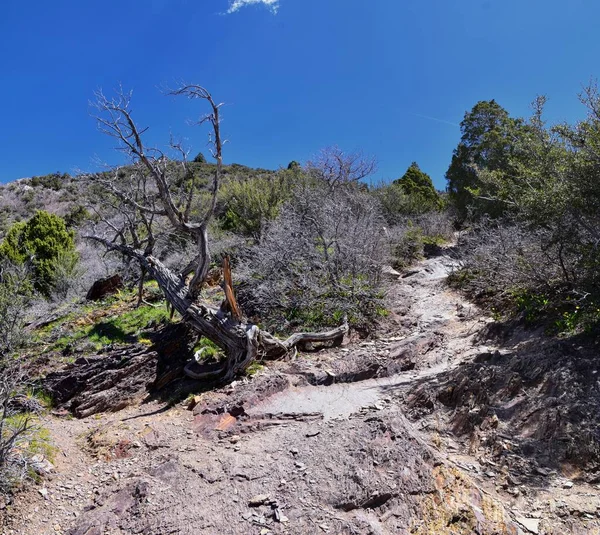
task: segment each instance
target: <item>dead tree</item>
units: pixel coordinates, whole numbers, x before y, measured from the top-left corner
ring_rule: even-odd
[[[377,164],[375,158],[369,156],[365,156],[362,152],[353,152],[349,153],[342,151],[338,146],[331,146],[321,150],[314,159],[307,162],[305,167],[308,173],[317,179],[326,183],[332,192],[338,187],[358,182],[362,179],[373,174],[377,168]]]
[[[217,368],[186,369],[187,374],[196,379],[216,379],[227,382],[244,370],[257,358],[272,359],[282,357],[302,342],[322,342],[339,340],[348,330],[347,323],[326,333],[297,333],[285,340],[280,340],[244,319],[235,300],[228,265],[224,266],[224,303],[217,309],[201,301],[201,291],[209,270],[211,259],[209,245],[208,226],[215,213],[223,166],[220,110],[222,105],[217,103],[206,89],[197,85],[183,85],[168,94],[201,101],[208,105],[209,112],[198,120],[198,124],[209,124],[211,131],[210,140],[212,156],[216,162],[207,200],[203,206],[198,200],[198,189],[194,173],[189,169],[186,154],[180,144],[171,143],[171,147],[179,152],[181,159],[177,161],[169,159],[161,150],[146,147],[143,138],[145,130],[137,126],[131,113],[131,94],[120,91],[114,99],[108,99],[99,91],[94,105],[98,113],[96,117],[100,131],[118,140],[120,150],[124,152],[135,167],[143,169],[145,178],[144,195],[134,194],[121,186],[117,175],[110,181],[105,174],[91,177],[136,214],[146,230],[146,236],[154,236],[154,229],[167,224],[173,232],[193,238],[197,251],[195,259],[178,273],[167,268],[148,248],[140,249],[131,233],[123,232],[113,225],[104,236],[96,234],[87,237],[138,262],[141,268],[157,281],[168,302],[193,329],[219,346],[226,355],[225,363]],[[177,186],[172,178],[175,165],[182,165],[185,179]]]

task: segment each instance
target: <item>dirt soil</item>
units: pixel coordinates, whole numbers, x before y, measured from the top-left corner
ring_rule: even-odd
[[[575,534],[600,533],[600,494],[598,486],[598,394],[592,350],[527,331],[503,329],[443,283],[454,262],[447,254],[424,260],[390,286],[391,318],[371,340],[347,340],[341,347],[299,355],[292,361],[273,363],[253,377],[198,396],[191,411],[188,402],[174,406],[158,401],[140,402],[113,413],[98,413],[76,419],[60,412],[43,417],[57,451],[52,472],[0,506],[2,534],[40,535],[293,534]]]

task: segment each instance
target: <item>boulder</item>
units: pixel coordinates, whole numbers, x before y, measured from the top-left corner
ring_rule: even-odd
[[[118,274],[95,281],[89,290],[86,296],[87,300],[97,301],[102,299],[109,295],[115,294],[120,289],[123,287],[123,282],[121,276]]]

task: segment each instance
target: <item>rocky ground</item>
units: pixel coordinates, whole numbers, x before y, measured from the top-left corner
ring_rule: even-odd
[[[600,533],[600,477],[596,466],[598,397],[594,353],[576,341],[551,340],[543,335],[499,326],[443,283],[454,262],[448,254],[427,259],[393,283],[390,291],[391,315],[384,328],[369,340],[349,340],[341,347],[298,355],[293,361],[273,363],[253,377],[173,406],[157,399],[134,403],[142,398],[120,384],[122,365],[100,370],[97,363],[82,362],[57,375],[55,383],[63,386],[65,405],[83,417],[77,419],[60,410],[43,418],[57,449],[53,470],[36,485],[23,491],[2,506],[2,533],[27,535],[174,534],[439,534]],[[109,392],[99,403],[85,404],[87,382]],[[129,362],[148,365],[154,353],[137,353]],[[114,399],[120,412],[98,413]],[[82,384],[66,380],[76,370]],[[136,385],[142,390],[154,379],[150,377]]]

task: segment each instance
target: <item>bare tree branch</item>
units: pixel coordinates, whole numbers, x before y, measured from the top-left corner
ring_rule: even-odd
[[[104,227],[112,234],[112,238],[98,234],[89,234],[87,238],[138,262],[142,271],[141,287],[145,273],[156,279],[170,305],[181,314],[185,321],[224,350],[228,357],[223,365],[217,369],[197,369],[197,363],[190,363],[186,368],[186,374],[196,378],[218,378],[227,382],[248,366],[259,355],[267,355],[271,358],[284,355],[303,340],[324,341],[336,339],[348,329],[344,326],[334,332],[319,334],[306,333],[282,342],[250,323],[246,323],[235,299],[228,261],[225,262],[224,301],[219,309],[198,302],[202,286],[207,276],[211,260],[208,237],[208,225],[215,214],[223,166],[220,107],[203,86],[185,84],[167,94],[202,101],[208,105],[210,112],[199,119],[198,125],[209,124],[211,128],[210,138],[211,152],[216,161],[212,183],[209,188],[210,200],[200,216],[191,219],[196,207],[195,196],[198,192],[196,179],[187,161],[187,153],[182,144],[171,139],[170,148],[180,154],[180,162],[169,161],[160,150],[146,147],[142,137],[148,128],[138,128],[133,118],[131,107],[131,94],[120,89],[111,101],[100,90],[96,95],[97,120],[100,131],[119,140],[119,150],[127,154],[133,165],[133,174],[123,176],[122,170],[117,169],[112,175],[102,174],[92,177],[115,202],[113,208],[113,220],[104,217]],[[170,270],[152,254],[158,235],[164,235],[168,227],[172,232],[187,236],[195,241],[197,253],[192,263],[184,267],[179,275]],[[351,158],[339,160],[341,181],[359,180],[369,169],[369,165]],[[193,272],[192,281],[185,280]]]

